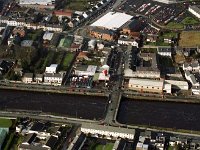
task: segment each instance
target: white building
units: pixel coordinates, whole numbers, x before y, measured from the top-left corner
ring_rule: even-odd
[[[133,129],[122,128],[107,126],[93,124],[87,123],[83,123],[85,124],[82,124],[81,128],[81,132],[85,133],[86,134],[99,135],[97,134],[103,135],[109,138],[109,137],[113,136],[112,137],[116,138],[120,137],[126,139],[126,138],[130,140],[133,140],[135,135],[135,130]]]
[[[172,89],[184,90],[188,90],[189,88],[188,82],[184,81],[170,80],[165,80],[165,84],[167,84],[167,83],[172,85]]]
[[[191,64],[185,63],[183,65],[183,70],[186,71],[199,72],[200,68],[199,62],[198,61],[194,61],[194,62],[189,63]]]
[[[153,0],[155,1],[167,4],[176,3],[176,0]]]
[[[171,49],[170,47],[158,47],[157,49],[157,53],[162,56],[166,56],[171,57],[172,54]]]
[[[171,85],[169,84],[164,85],[164,81],[163,80],[159,80],[143,79],[135,78],[131,78],[129,79],[128,88],[131,90],[135,90],[141,92],[146,92],[161,93],[165,91],[167,93],[171,93]]]
[[[198,18],[200,19],[200,6],[198,5],[192,5],[194,6],[189,6],[188,11],[189,9],[189,13],[190,12]]]
[[[19,3],[21,5],[37,5],[35,4],[42,5],[51,5],[55,4],[55,0],[20,0]]]
[[[43,40],[46,40],[51,41],[53,37],[54,33],[47,31],[46,31],[43,36]]]
[[[95,73],[97,69],[97,66],[92,65],[88,65],[86,70],[85,67],[81,66],[81,67],[75,69],[75,75],[80,76],[94,76]]]
[[[193,94],[196,95],[200,95],[200,87],[194,86],[191,88]]]
[[[53,73],[51,74],[56,73],[58,65],[59,64],[52,64],[48,67],[46,67],[45,72],[46,73]]]
[[[45,73],[44,78],[44,83],[48,84],[57,85],[61,85],[62,83],[63,77],[64,76],[58,73],[53,73],[55,74],[49,73]]]
[[[134,39],[120,38],[118,40],[118,44],[125,45],[130,45],[134,46],[138,48],[138,41],[137,43]]]
[[[185,77],[192,85],[193,86],[199,86],[199,82],[197,82],[197,80],[194,75],[189,72],[191,71],[185,71]]]
[[[92,24],[90,25],[93,27],[101,27],[113,30],[119,29],[119,28],[131,19],[132,19],[133,16],[123,13],[117,12],[108,12],[108,13],[96,21]]]
[[[42,83],[43,81],[43,74],[36,74],[35,79],[36,82],[38,83]]]
[[[33,73],[25,73],[23,77],[22,78],[22,82],[27,83],[32,83],[33,81]]]

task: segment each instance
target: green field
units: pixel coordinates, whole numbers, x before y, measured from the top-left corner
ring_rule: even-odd
[[[200,45],[200,32],[196,31],[183,31],[180,36],[179,46],[186,47],[195,47],[199,45]]]
[[[8,128],[12,126],[12,120],[3,118],[0,118],[0,127],[4,127],[7,128],[8,126]]]
[[[66,55],[64,59],[63,60],[61,67],[64,71],[65,70],[68,68],[74,57],[74,54],[72,53],[66,53]]]
[[[194,18],[190,17],[187,17],[181,22],[186,25],[191,25],[199,23],[199,21]]]
[[[92,3],[91,2],[95,4],[95,3],[99,1],[97,0],[80,0],[82,1],[78,0],[67,0],[67,4],[65,8],[66,9],[68,9],[80,11],[85,11],[89,9],[90,8],[91,8],[90,4],[88,3]]]
[[[184,29],[184,25],[181,23],[171,22],[167,24],[166,27],[166,28],[171,29],[177,29],[181,30]]]

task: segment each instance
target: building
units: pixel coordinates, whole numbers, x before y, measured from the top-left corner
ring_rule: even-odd
[[[81,132],[85,133],[86,134],[99,135],[97,134],[102,135],[103,135],[107,137],[108,138],[112,137],[114,138],[118,138],[120,137],[125,139],[134,140],[135,132],[135,130],[134,129],[122,128],[107,126],[93,124],[87,123],[83,123],[85,124],[82,124],[81,128]]]
[[[125,45],[130,45],[134,46],[138,48],[138,42],[135,41],[135,39],[130,39],[123,37],[125,38],[122,37],[118,39],[118,44]]]
[[[66,17],[70,19],[72,18],[73,12],[69,10],[65,11],[61,10],[56,10],[58,11],[54,11],[53,14],[54,15],[58,17],[62,17],[60,18],[65,17]]]
[[[157,55],[154,53],[141,53],[138,55],[134,54],[136,53],[131,51],[137,51],[137,47],[133,47],[133,49],[131,48],[126,52],[128,53],[125,59],[126,60],[124,73],[124,77],[129,78],[133,78],[137,77],[144,78],[151,78],[155,79],[155,78],[159,79],[160,77],[160,71],[158,68],[157,59]],[[133,69],[134,67],[134,71]]]
[[[77,66],[75,69],[74,74],[78,76],[94,76],[95,73],[97,69],[97,66],[91,65],[86,66],[80,65],[82,66]]]
[[[96,21],[92,24],[89,26],[96,27],[104,28],[112,30],[116,30],[118,29],[133,17],[133,16],[123,13],[117,12],[108,12],[108,13]]]
[[[36,74],[35,77],[35,82],[40,83],[44,82],[43,81],[43,74]]]
[[[192,85],[193,86],[199,86],[199,84],[198,79],[193,75],[195,74],[191,74],[189,70],[188,72],[186,69],[185,73],[185,77]]]
[[[83,146],[85,141],[86,141],[86,135],[83,133],[79,133],[81,134],[76,135],[72,142],[70,144],[67,150],[81,150],[82,146]]]
[[[51,73],[52,74],[57,72],[57,70],[58,64],[52,64],[48,67],[46,67],[45,72],[46,73]]]
[[[54,85],[61,85],[62,84],[63,76],[62,74],[56,73],[45,73],[44,76],[44,83]]]
[[[55,7],[55,0],[19,0],[19,5],[24,6],[22,7],[27,7],[35,9],[47,9],[45,8],[50,9],[54,9]]]
[[[198,18],[200,19],[200,5],[191,5],[193,6],[189,6],[188,11],[189,9],[189,13],[190,12]]]
[[[167,84],[171,84],[172,85],[172,89],[179,90],[188,90],[189,88],[189,86],[187,81],[183,81],[171,80],[165,80],[166,85]]]
[[[172,55],[171,47],[158,47],[157,49],[157,53],[162,56],[166,56],[171,57]]]
[[[0,128],[0,150],[1,150],[3,144],[7,134],[8,134],[9,130],[8,128]]]
[[[190,63],[184,63],[182,68],[183,68],[184,71],[199,72],[200,68],[199,62],[198,61],[194,61],[189,64]]]
[[[94,27],[95,28],[90,28],[90,29],[89,33],[90,31],[90,36],[91,36],[95,38],[102,39],[103,40],[112,41],[116,39],[117,39],[117,35],[115,31],[114,33],[114,31],[109,29],[105,29]]]
[[[176,3],[176,0],[153,0],[155,1],[163,3],[168,4]]]
[[[33,44],[33,40],[24,40],[22,41],[21,42],[21,46],[24,47],[31,47]]]
[[[27,83],[32,83],[33,81],[33,73],[25,73],[22,78],[22,82]]]
[[[121,139],[118,139],[116,140],[112,149],[113,150],[125,150],[126,145],[126,141],[125,140],[120,138]]]
[[[128,85],[128,89],[137,91],[142,92],[148,92],[159,93],[163,93],[164,91],[164,81],[162,80],[156,80],[144,79],[134,78],[130,78],[129,81]],[[167,92],[169,91],[165,91],[168,93],[172,91]],[[170,88],[169,90],[171,90]]]
[[[53,37],[54,33],[47,31],[46,31],[43,36],[43,40],[46,40],[51,41]]]

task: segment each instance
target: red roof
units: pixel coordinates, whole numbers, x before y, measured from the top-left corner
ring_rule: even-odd
[[[59,11],[54,11],[53,14],[55,14],[57,16],[62,16],[71,17],[72,15],[72,11],[68,10],[68,11],[57,10]]]

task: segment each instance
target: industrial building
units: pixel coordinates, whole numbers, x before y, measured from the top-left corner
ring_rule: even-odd
[[[132,19],[133,16],[123,13],[117,12],[110,12],[108,13],[102,17],[92,24],[89,26],[95,27],[99,27],[108,29],[112,30],[116,30],[123,26],[123,25],[131,19]]]
[[[171,84],[164,84],[164,80],[160,80],[144,79],[135,78],[131,78],[129,79],[128,88],[131,90],[133,90],[141,92],[146,92],[157,93],[161,93],[165,92],[167,93],[171,93]]]

